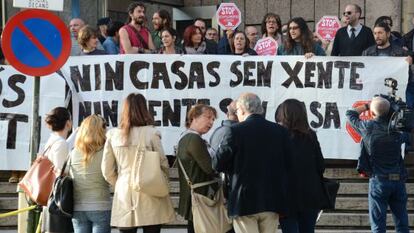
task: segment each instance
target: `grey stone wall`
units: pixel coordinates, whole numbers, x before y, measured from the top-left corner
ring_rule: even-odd
[[[147,6],[147,17],[150,22],[153,12],[161,8],[166,9],[172,13],[172,8],[182,6],[190,7],[193,6],[199,6],[218,5],[222,2],[233,2],[237,4],[242,13],[243,21],[241,28],[247,25],[256,25],[258,28],[264,14],[268,12],[274,12],[281,16],[282,22],[286,22],[292,17],[300,16],[309,22],[309,26],[313,28],[316,22],[324,15],[334,15],[341,16],[345,6],[350,3],[355,3],[361,6],[363,11],[362,16],[362,23],[370,27],[372,27],[376,18],[382,15],[387,15],[392,17],[394,22],[394,26],[393,30],[407,32],[413,28],[411,20],[414,16],[414,0],[231,0],[183,0],[157,1],[145,1]],[[124,21],[127,16],[126,11],[128,4],[133,0],[106,0],[107,4],[107,12],[102,11],[105,0],[80,0],[80,13],[82,18],[91,25],[96,25],[97,19],[106,15],[118,20]],[[65,11],[57,13],[65,22],[69,22],[71,15],[71,0],[65,0]],[[20,10],[12,7],[13,0],[4,0],[6,5],[6,17],[7,19]],[[151,23],[147,24],[151,27]]]

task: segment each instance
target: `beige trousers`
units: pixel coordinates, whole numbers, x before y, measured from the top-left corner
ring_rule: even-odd
[[[246,216],[242,216],[234,218],[233,222],[233,226],[236,233],[274,233],[277,231],[278,221],[278,214],[273,212],[263,212],[255,214]]]

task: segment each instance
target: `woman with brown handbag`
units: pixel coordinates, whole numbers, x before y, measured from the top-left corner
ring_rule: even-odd
[[[45,155],[54,165],[57,171],[61,170],[66,160],[69,153],[69,147],[66,141],[68,135],[72,128],[71,116],[69,112],[66,108],[62,107],[56,107],[47,115],[45,121],[48,128],[52,130],[49,138],[45,145],[46,150]],[[42,232],[58,232],[60,233],[73,232],[71,218],[68,218],[50,214],[47,207],[44,207],[43,210]]]
[[[175,220],[175,215],[171,200],[168,193],[162,197],[152,195],[135,189],[131,183],[135,178],[133,175],[134,166],[136,157],[141,155],[137,152],[138,145],[144,144],[147,151],[158,151],[161,162],[161,168],[165,177],[168,177],[168,161],[163,151],[160,134],[153,125],[154,121],[152,116],[148,111],[145,97],[143,95],[132,93],[125,100],[123,106],[120,125],[118,128],[111,129],[107,134],[107,140],[104,147],[104,152],[102,164],[102,171],[105,178],[114,188],[114,194],[111,218],[111,225],[119,228],[120,233],[136,233],[138,227],[142,227],[144,233],[159,233],[161,230],[161,225]],[[145,139],[142,143],[140,140],[143,134]]]

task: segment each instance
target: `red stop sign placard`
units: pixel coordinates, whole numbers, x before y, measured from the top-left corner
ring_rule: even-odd
[[[241,21],[241,13],[236,4],[232,3],[221,3],[216,13],[217,22],[223,30],[233,30],[237,28],[240,25]]]
[[[272,37],[265,37],[267,38],[260,39],[256,44],[254,48],[258,55],[275,55],[277,54],[278,44]]]
[[[323,16],[316,25],[316,31],[324,40],[331,41],[333,40],[335,36],[338,29],[341,28],[341,24],[337,16]]]
[[[348,121],[346,124],[346,129],[348,133],[351,137],[356,143],[360,143],[361,141],[361,136],[353,129],[349,123]],[[369,120],[373,119],[373,117],[370,111],[368,110],[363,112],[362,112],[359,117],[362,120]],[[351,106],[354,108],[367,104],[370,104],[370,101],[357,101]]]

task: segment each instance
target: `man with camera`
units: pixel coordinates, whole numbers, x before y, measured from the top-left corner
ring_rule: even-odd
[[[407,194],[405,184],[408,175],[404,165],[404,161],[401,155],[401,146],[404,141],[403,133],[389,130],[390,102],[383,97],[377,96],[372,99],[370,105],[366,104],[347,111],[346,115],[350,124],[362,137],[362,141],[369,156],[369,164],[372,170],[369,181],[369,191],[368,195],[369,207],[369,214],[372,232],[377,233],[386,232],[386,223],[387,207],[390,206],[396,228],[396,232],[402,233],[409,232],[407,208]],[[359,115],[363,112],[369,110],[374,117],[373,120],[364,121],[359,119]]]

